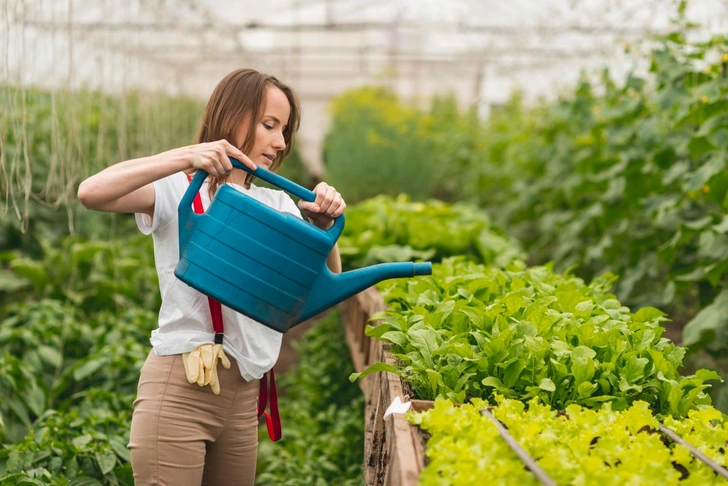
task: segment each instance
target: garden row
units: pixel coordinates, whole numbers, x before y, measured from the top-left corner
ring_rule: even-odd
[[[571,275],[555,273],[551,267],[528,267],[516,259],[498,269],[439,251],[432,277],[385,282],[347,301],[345,327],[352,356],[366,399],[365,481],[369,484],[414,484],[419,477],[434,484],[445,479],[466,485],[486,475],[495,481],[523,477],[526,484],[535,480],[503,442],[492,440],[500,434],[494,424],[478,412],[494,405],[493,411],[533,458],[559,483],[620,483],[625,480],[666,481],[671,484],[708,484],[723,480],[680,445],[659,435],[660,422],[687,438],[720,465],[724,465],[727,433],[722,414],[711,407],[706,390],[721,377],[705,369],[688,376],[679,376],[685,350],[663,337],[665,316],[659,309],[645,307],[633,313],[609,292],[615,277],[608,274],[589,283]],[[400,415],[383,420],[384,411],[395,398],[411,398],[415,409],[432,408],[431,400],[439,398],[432,412],[408,417],[432,435],[425,447],[421,434]],[[427,211],[427,204],[410,204],[409,211]],[[606,437],[605,430],[624,427],[625,432]],[[473,407],[452,408],[452,403],[474,403]],[[425,450],[430,462],[423,471]],[[409,230],[418,234],[416,223]],[[355,210],[348,219],[357,219]]]

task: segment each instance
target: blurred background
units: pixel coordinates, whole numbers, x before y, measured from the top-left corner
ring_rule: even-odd
[[[724,376],[728,367],[728,174],[728,3],[722,0],[435,0],[0,0],[0,443],[13,445],[0,453],[0,477],[32,477],[44,484],[66,484],[67,464],[105,484],[131,484],[125,441],[138,372],[145,358],[159,303],[150,239],[140,237],[131,216],[94,213],[81,208],[75,197],[79,181],[113,163],[194,143],[204,104],[217,82],[234,68],[251,67],[273,75],[295,88],[302,102],[303,122],[293,151],[280,172],[310,189],[322,179],[336,186],[351,207],[341,245],[345,268],[413,258],[439,260],[457,254],[498,268],[517,258],[533,265],[549,262],[588,281],[609,272],[617,276],[612,292],[633,310],[652,305],[667,313],[665,337],[687,347],[684,373],[708,366]],[[299,365],[288,376],[289,394],[302,442],[315,429],[342,439],[313,445],[289,441],[286,463],[263,457],[261,484],[281,484],[288,469],[287,484],[313,484],[318,478],[334,484],[355,484],[361,473],[361,443],[347,443],[343,438],[360,437],[362,398],[339,364],[350,359],[335,315],[319,326],[287,336],[280,366]],[[50,456],[36,456],[49,448],[53,426],[71,446]],[[716,407],[728,412],[727,388],[716,383],[711,391]],[[300,361],[300,355],[327,356]]]

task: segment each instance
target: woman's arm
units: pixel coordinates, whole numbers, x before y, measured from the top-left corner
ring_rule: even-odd
[[[327,265],[330,270],[335,273],[342,273],[342,264],[338,247],[338,244],[335,244],[327,258]]]
[[[205,171],[215,177],[229,173],[233,169],[228,156],[235,157],[250,168],[255,169],[255,164],[232,145],[225,140],[193,145],[175,149],[155,155],[121,162],[107,168],[83,181],[78,188],[78,198],[86,208],[102,211],[125,213],[146,213],[151,217],[154,212],[155,195],[152,183],[169,175],[192,168]]]

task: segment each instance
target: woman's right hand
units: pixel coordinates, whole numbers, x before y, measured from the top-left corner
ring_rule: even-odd
[[[203,170],[213,177],[219,177],[227,175],[234,169],[229,157],[233,157],[252,170],[257,169],[257,166],[245,155],[237,148],[224,139],[217,141],[192,145],[187,147],[191,167],[197,170]]]

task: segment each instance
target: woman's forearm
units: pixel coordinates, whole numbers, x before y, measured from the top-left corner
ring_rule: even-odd
[[[86,208],[103,211],[126,212],[147,212],[154,207],[154,191],[150,183],[190,167],[189,157],[185,150],[186,146],[151,156],[134,159],[118,163],[107,168],[83,181],[80,185],[78,191],[79,200]]]
[[[327,265],[330,270],[335,273],[342,273],[342,264],[339,251],[338,244],[335,244],[327,258]]]

